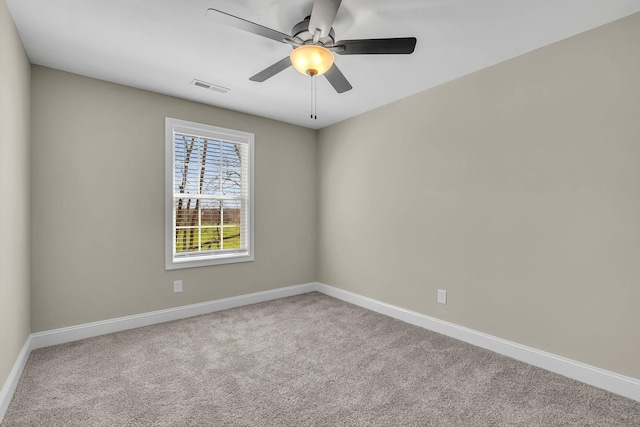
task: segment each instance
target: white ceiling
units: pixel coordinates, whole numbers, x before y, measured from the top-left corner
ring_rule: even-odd
[[[382,38],[415,36],[418,41],[413,55],[336,56],[336,63],[353,86],[351,91],[338,95],[324,78],[318,79],[317,120],[310,119],[310,79],[290,68],[263,83],[249,82],[249,77],[288,55],[292,49],[287,45],[217,23],[205,12],[212,7],[288,34],[293,26],[311,12],[313,0],[6,0],[28,55],[32,63],[316,129],[321,128],[478,70],[640,11],[640,0],[343,0],[334,25],[337,39]],[[226,95],[191,85],[193,78],[230,88]]]

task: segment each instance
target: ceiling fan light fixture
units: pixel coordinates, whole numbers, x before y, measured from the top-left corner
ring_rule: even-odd
[[[315,45],[304,45],[296,48],[291,52],[290,57],[291,62],[295,69],[303,74],[312,76],[324,74],[326,72],[332,67],[334,60],[333,54],[327,49],[321,46]]]

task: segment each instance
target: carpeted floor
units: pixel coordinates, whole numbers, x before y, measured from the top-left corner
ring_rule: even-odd
[[[93,338],[33,351],[1,427],[30,426],[439,426],[640,426],[640,403],[349,304],[316,292],[173,322]]]

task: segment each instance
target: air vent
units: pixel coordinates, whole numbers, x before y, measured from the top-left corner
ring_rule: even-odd
[[[226,93],[231,89],[217,85],[194,79],[191,83],[192,85],[206,89],[222,93]]]

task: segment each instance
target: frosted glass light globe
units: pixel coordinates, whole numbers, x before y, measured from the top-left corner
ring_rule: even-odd
[[[290,57],[292,64],[296,70],[303,74],[313,76],[318,75],[322,75],[332,67],[334,60],[333,54],[327,49],[321,46],[313,45],[305,45],[296,48],[291,52]]]

